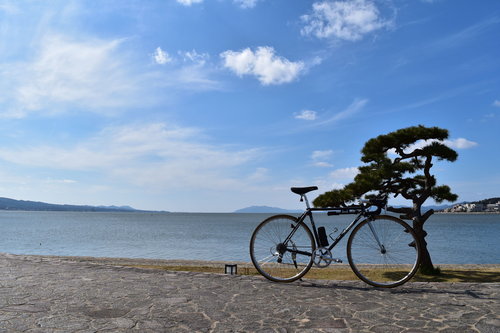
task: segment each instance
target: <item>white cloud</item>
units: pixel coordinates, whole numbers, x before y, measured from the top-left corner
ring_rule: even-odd
[[[368,102],[368,99],[356,99],[345,109],[326,120],[322,122],[317,124],[318,125],[323,125],[337,122],[350,117],[362,110]]]
[[[209,53],[200,53],[194,49],[190,51],[177,51],[177,57],[169,56],[170,60],[174,65],[163,68],[152,76],[157,80],[153,84],[171,89],[180,90],[200,91],[215,90],[221,89],[221,83],[210,77],[216,70],[215,66],[209,62],[210,58]]]
[[[260,0],[233,0],[234,3],[238,5],[242,8],[251,8],[255,7],[257,3]]]
[[[234,3],[240,7],[246,9],[255,7],[258,1],[261,1],[259,0],[233,0]],[[179,3],[185,6],[190,6],[194,4],[201,3],[205,0],[175,0]]]
[[[211,77],[214,69],[201,63],[196,63],[184,66],[167,73],[162,83],[174,89],[181,89],[193,91],[203,91],[218,90],[222,89],[222,84]]]
[[[215,65],[208,63],[209,54],[192,51],[178,53],[183,58],[175,59],[159,46],[150,56],[155,63],[161,64],[172,63],[172,66],[158,66],[152,67],[134,60],[143,55],[131,50],[127,39],[117,39],[107,40],[92,38],[74,38],[58,34],[48,33],[35,40],[30,48],[32,55],[25,57],[29,60],[0,63],[0,76],[7,79],[0,80],[0,118],[22,118],[35,114],[46,116],[52,116],[64,113],[91,112],[109,116],[114,116],[134,108],[154,105],[180,91],[204,91],[221,89],[221,83],[212,78],[217,69]]]
[[[333,156],[333,151],[331,150],[316,150],[311,154],[311,158],[314,160],[326,159],[331,158],[332,154]]]
[[[158,46],[153,54],[153,57],[154,61],[158,64],[163,65],[172,61],[172,59],[167,52],[164,51],[159,47]]]
[[[17,7],[11,3],[3,3],[5,4],[0,4],[0,11],[3,11],[8,14],[16,14],[20,12],[21,10]]]
[[[352,1],[328,1],[316,2],[313,4],[312,13],[308,15],[303,15],[302,20],[306,23],[301,32],[304,35],[312,35],[318,38],[333,38],[351,41],[361,40],[363,36],[390,25],[390,22],[381,18],[381,14],[373,1],[369,0],[354,0]]]
[[[493,102],[493,106],[498,107],[500,107],[500,100],[496,100]]]
[[[333,150],[316,150],[311,154],[311,158],[313,162],[313,165],[319,167],[332,167],[333,165],[327,161],[331,159],[331,158],[333,154]]]
[[[23,117],[32,112],[56,113],[61,112],[71,104],[75,108],[83,108],[97,112],[102,112],[106,109],[118,108],[138,103],[134,97],[138,91],[139,87],[130,70],[125,56],[121,54],[119,48],[124,40],[70,40],[59,35],[47,35],[41,39],[39,49],[31,62],[4,65],[6,75],[11,78],[9,86],[4,87],[3,94],[9,96],[9,105],[3,107],[2,116],[7,117]]]
[[[259,0],[233,0],[234,3],[240,7],[246,9],[255,7],[258,1],[261,1]],[[175,0],[179,3],[185,6],[190,6],[194,4],[201,3],[205,0]]]
[[[334,165],[328,162],[323,161],[319,161],[314,163],[314,166],[318,167],[329,168],[333,166]]]
[[[191,51],[179,51],[178,53],[183,59],[183,61],[187,62],[191,62],[200,65],[205,65],[207,61],[208,61],[210,57],[208,53],[199,53],[195,50],[194,49]]]
[[[129,126],[108,127],[95,136],[81,143],[67,147],[42,145],[18,148],[0,148],[0,159],[19,165],[33,167],[84,173],[89,172],[95,173],[124,184],[131,184],[150,189],[177,188],[206,189],[211,187],[226,188],[242,185],[246,176],[241,176],[241,168],[257,159],[261,153],[258,149],[235,150],[207,144],[202,142],[205,138],[202,132],[195,128],[183,128],[169,127],[162,122]],[[257,169],[255,173],[248,177],[249,181],[263,178],[267,171],[263,169]]]
[[[177,0],[177,2],[185,6],[191,6],[193,4],[200,3],[204,1],[202,0]]]
[[[411,151],[415,149],[422,148],[432,143],[433,142],[440,142],[449,147],[455,149],[468,149],[474,147],[478,145],[476,142],[471,141],[464,138],[456,138],[458,139],[440,141],[438,140],[421,140],[417,141],[414,145],[410,146],[406,151]]]
[[[305,66],[303,62],[292,62],[285,58],[275,55],[275,50],[271,47],[258,47],[255,52],[248,48],[238,52],[229,50],[219,54],[224,60],[224,66],[230,69],[239,76],[248,75],[254,75],[264,85],[279,84],[288,83],[294,81],[300,74],[304,70]]]
[[[48,184],[73,184],[78,183],[77,181],[69,179],[53,179],[49,178],[44,181],[44,182]]]
[[[469,149],[474,147],[478,145],[478,143],[464,138],[456,138],[458,139],[446,140],[442,141],[433,139],[429,140],[420,140],[416,142],[412,145],[405,149],[405,153],[410,153],[416,149],[420,149],[434,142],[440,142],[449,147],[453,149]],[[388,155],[394,156],[398,156],[394,148],[388,151]]]
[[[316,119],[317,115],[318,114],[314,111],[310,110],[302,110],[301,112],[295,115],[295,118],[298,119],[307,120],[311,121]]]
[[[349,167],[345,168],[337,169],[329,173],[327,177],[315,179],[314,184],[317,184],[320,189],[320,192],[327,191],[334,189],[341,189],[347,184],[353,181],[355,177],[359,172],[358,167]]]
[[[350,167],[348,168],[343,168],[335,170],[329,174],[330,179],[340,182],[343,181],[350,181],[354,180],[354,177],[359,173],[359,169],[356,167]]]
[[[259,182],[267,180],[269,176],[269,169],[265,168],[259,167],[248,177],[249,181],[254,182]]]
[[[458,139],[450,140],[445,140],[443,143],[451,148],[458,149],[468,149],[474,147],[478,145],[478,143],[468,140],[464,138],[456,138]]]

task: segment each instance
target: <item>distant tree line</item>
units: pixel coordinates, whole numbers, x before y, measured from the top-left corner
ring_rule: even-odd
[[[495,204],[499,202],[500,202],[500,197],[496,197],[494,198],[486,199],[474,202],[471,203],[476,204],[485,204],[483,205],[491,204]]]
[[[66,205],[52,204],[41,202],[18,200],[6,198],[0,198],[0,210],[11,210],[34,211],[77,211],[100,212],[125,212],[138,211],[130,207],[125,206],[121,207],[111,206],[105,206],[101,207],[99,206],[77,205]]]

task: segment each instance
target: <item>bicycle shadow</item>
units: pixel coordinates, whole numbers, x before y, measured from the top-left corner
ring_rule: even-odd
[[[300,287],[309,288],[337,290],[371,292],[380,292],[393,295],[396,294],[437,294],[444,295],[465,296],[478,299],[491,300],[498,300],[498,298],[490,297],[490,294],[483,292],[468,290],[457,290],[457,287],[450,284],[450,286],[446,288],[439,286],[440,287],[432,286],[429,287],[421,286],[422,282],[409,282],[403,286],[392,288],[384,288],[369,286],[362,286],[363,282],[353,281],[347,284],[342,281],[329,281],[329,283],[315,281],[313,280],[303,280],[299,281]],[[358,283],[361,285],[353,285]]]

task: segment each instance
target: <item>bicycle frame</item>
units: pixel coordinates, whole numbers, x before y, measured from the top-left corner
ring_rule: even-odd
[[[250,254],[252,261],[258,272],[271,281],[280,282],[291,282],[301,278],[310,270],[313,264],[320,268],[328,267],[332,263],[342,263],[341,259],[332,257],[332,250],[349,234],[346,246],[348,263],[354,274],[363,281],[373,286],[387,288],[399,286],[412,278],[417,271],[421,260],[421,245],[414,230],[405,222],[392,215],[381,214],[387,204],[387,194],[361,201],[356,205],[321,208],[312,208],[309,204],[306,193],[317,189],[316,185],[307,187],[291,187],[292,192],[300,196],[301,201],[306,201],[306,209],[297,217],[282,214],[271,216],[260,223],[252,234],[250,245]],[[319,212],[329,215],[340,215],[349,214],[354,215],[351,222],[337,235],[337,227],[328,237],[324,227],[316,226],[314,215]]]
[[[308,217],[313,230],[313,234],[317,247],[321,247],[319,236],[313,216],[313,212],[327,212],[328,215],[350,215],[357,214],[356,218],[345,228],[341,232],[333,241],[333,243],[327,248],[330,252],[360,220],[364,217],[374,216],[377,212],[370,212],[366,210],[364,206],[333,207],[331,208],[311,208],[307,197],[304,193],[301,197],[301,201],[305,200],[307,209],[305,211],[299,218],[297,224],[283,243],[288,245],[288,242],[298,229],[301,223],[307,224],[305,222],[306,217]],[[286,248],[288,251],[306,255],[313,255],[310,253]],[[373,234],[377,237],[375,233]]]

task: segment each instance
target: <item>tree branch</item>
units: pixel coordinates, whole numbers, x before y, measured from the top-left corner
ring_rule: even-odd
[[[408,214],[412,212],[412,209],[408,207],[399,207],[387,206],[387,210],[394,213],[403,214]]]
[[[411,208],[407,207],[402,207],[398,208],[390,206],[388,206],[387,209],[387,211],[399,214],[404,214],[399,216],[401,217],[399,218],[407,220],[411,220],[413,215],[413,211]]]
[[[396,159],[399,162],[405,159],[416,158],[417,158],[422,155],[423,151],[420,149],[416,149],[409,153],[405,153],[401,147],[396,147],[395,149],[398,154],[400,157]]]
[[[424,224],[429,217],[434,214],[434,210],[432,209],[428,210],[424,215],[422,215],[421,219],[421,223]]]
[[[432,187],[434,186],[433,177],[430,173],[430,170],[433,165],[432,162],[432,156],[430,155],[426,157],[424,168],[425,183],[421,194],[420,197],[416,198],[415,202],[417,203],[419,207],[431,196],[432,192]]]

